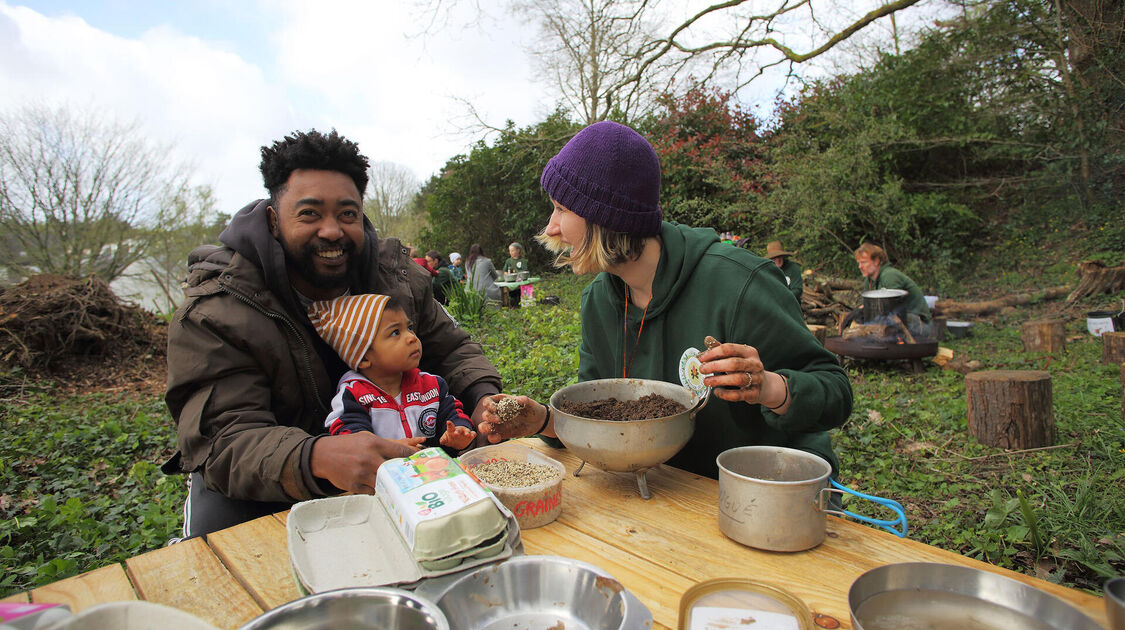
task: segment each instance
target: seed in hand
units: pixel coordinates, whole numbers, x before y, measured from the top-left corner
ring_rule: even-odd
[[[507,424],[516,418],[523,410],[523,406],[513,397],[509,397],[501,400],[496,404],[496,414],[499,418],[499,425]]]

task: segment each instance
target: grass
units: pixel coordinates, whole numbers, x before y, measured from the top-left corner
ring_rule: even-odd
[[[978,444],[967,431],[963,375],[931,365],[919,375],[894,364],[847,363],[855,392],[855,409],[848,423],[834,434],[846,486],[900,501],[907,508],[912,538],[1069,586],[1096,591],[1105,577],[1125,572],[1125,435],[1121,414],[1121,388],[1117,368],[1100,364],[1101,342],[1086,334],[1080,314],[1113,300],[1105,295],[1070,312],[1068,350],[1054,357],[1021,351],[1019,324],[1058,307],[1058,303],[1022,308],[977,323],[972,338],[944,342],[957,353],[983,362],[986,369],[1043,369],[1051,372],[1058,449],[1012,454]],[[182,477],[163,477],[157,468],[172,450],[175,430],[159,397],[139,395],[65,395],[48,385],[35,389],[12,388],[19,375],[0,375],[0,424],[4,437],[0,466],[0,597],[115,562],[158,547],[179,531],[184,487]],[[546,276],[536,287],[536,298],[557,294],[561,305],[513,309],[486,308],[478,319],[464,324],[501,372],[506,392],[524,394],[541,401],[576,379],[580,292],[586,280],[568,273]],[[849,509],[878,516],[864,506],[849,501]]]

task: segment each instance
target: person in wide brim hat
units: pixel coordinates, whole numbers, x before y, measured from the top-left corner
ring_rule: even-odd
[[[793,252],[787,251],[779,240],[768,242],[767,246],[766,257],[772,259],[779,257],[784,257],[795,256],[797,252]]]
[[[799,302],[803,293],[802,267],[788,258],[797,254],[794,252],[787,251],[779,240],[768,242],[766,250],[766,257],[772,260],[785,276],[789,290]]]

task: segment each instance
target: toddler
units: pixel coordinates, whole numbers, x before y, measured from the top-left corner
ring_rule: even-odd
[[[463,411],[461,403],[451,394],[444,378],[418,370],[422,348],[402,303],[386,295],[364,294],[314,302],[309,308],[309,317],[318,333],[337,353],[350,369],[341,378],[325,424],[331,435],[368,431],[385,438],[395,439],[416,449],[438,445],[459,451],[469,447],[476,436],[471,420]]]

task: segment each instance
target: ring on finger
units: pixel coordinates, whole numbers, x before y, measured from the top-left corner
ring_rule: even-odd
[[[754,380],[753,374],[749,372],[745,372],[747,379],[747,383],[741,387],[742,389],[747,390],[753,386]]]

